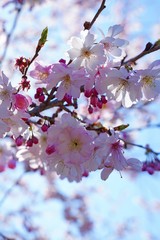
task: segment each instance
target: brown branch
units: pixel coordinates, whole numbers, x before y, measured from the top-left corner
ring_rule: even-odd
[[[27,78],[27,73],[30,66],[37,57],[38,57],[39,53],[36,51],[34,55],[30,61],[26,69],[25,70],[24,74],[23,74],[22,78]]]
[[[160,50],[160,43],[159,45],[158,41],[152,46],[149,47],[151,48],[147,48],[148,43],[147,45],[146,43],[146,47],[141,53],[134,57],[126,61],[122,61],[121,63],[121,67],[123,65],[133,64],[136,65],[136,61],[148,54],[149,54],[156,51]]]
[[[147,124],[146,126],[134,128],[128,129],[124,132],[128,132],[126,133],[130,132],[137,131],[142,131],[149,128],[160,128],[160,123],[156,123],[158,124]]]
[[[142,145],[129,142],[128,142],[121,138],[119,138],[120,140],[124,142],[126,146],[129,145],[130,145],[141,148],[146,150],[147,153],[151,153],[150,152],[156,155],[159,155],[160,153],[160,152],[156,152],[147,146],[144,146]]]
[[[88,30],[91,29],[91,28],[95,22],[98,17],[101,13],[106,7],[105,4],[106,0],[102,0],[101,6],[100,7],[97,12],[93,18],[91,22],[86,21],[84,24],[84,30]]]
[[[48,102],[47,100],[39,105],[39,106],[34,107],[32,110],[28,111],[28,113],[32,116],[39,116],[40,112],[41,112],[48,109],[55,107],[58,107],[62,105],[63,103],[62,101],[58,101],[56,98],[55,100],[48,103]]]
[[[46,26],[45,30],[44,28],[41,34],[41,36],[38,42],[35,53],[31,60],[29,61],[28,65],[25,70],[23,76],[23,78],[27,78],[27,75],[26,77],[29,68],[30,66],[33,62],[38,56],[40,51],[46,42],[47,41],[48,29]]]

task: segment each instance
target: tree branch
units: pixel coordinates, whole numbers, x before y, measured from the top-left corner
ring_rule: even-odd
[[[145,48],[141,53],[134,57],[126,61],[123,60],[121,63],[121,67],[123,65],[127,65],[132,64],[136,65],[136,61],[148,54],[149,54],[156,51],[160,50],[160,45],[159,40],[153,45],[150,43],[151,44],[150,47],[148,47],[149,43],[147,43]]]
[[[156,152],[149,147],[148,146],[144,146],[142,145],[129,142],[128,142],[121,138],[119,138],[120,140],[124,142],[126,146],[129,145],[130,145],[141,148],[146,150],[147,153],[150,153],[148,152],[155,154],[156,156],[160,154],[160,152]]]
[[[97,12],[93,18],[91,22],[86,21],[84,24],[84,30],[88,30],[91,29],[91,28],[95,22],[98,17],[101,13],[106,7],[105,4],[106,0],[102,0],[101,6],[100,7]]]

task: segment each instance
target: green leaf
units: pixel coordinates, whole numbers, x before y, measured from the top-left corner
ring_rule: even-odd
[[[124,124],[120,125],[116,127],[114,127],[114,130],[117,131],[121,131],[125,129],[130,125],[128,124]]]
[[[48,27],[47,27],[42,31],[41,36],[41,38],[39,40],[38,45],[40,48],[44,46],[45,42],[47,41],[48,31]]]

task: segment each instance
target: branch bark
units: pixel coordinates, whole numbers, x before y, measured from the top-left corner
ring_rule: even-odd
[[[98,17],[101,13],[106,7],[105,4],[106,0],[102,0],[101,6],[100,7],[97,12],[93,18],[91,22],[86,21],[84,24],[84,30],[88,30],[91,29],[91,28],[97,19]]]
[[[155,44],[148,49],[147,48],[147,44],[146,47],[141,53],[134,57],[126,61],[122,61],[121,66],[124,65],[129,65],[131,64],[136,65],[136,61],[148,54],[149,54],[156,51],[160,50],[160,45],[158,40]]]

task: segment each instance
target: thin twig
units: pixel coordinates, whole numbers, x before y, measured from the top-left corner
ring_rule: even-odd
[[[159,155],[160,153],[160,152],[156,152],[147,146],[144,146],[142,145],[129,142],[128,142],[121,138],[118,138],[126,144],[124,145],[130,145],[144,149],[149,153],[150,152],[156,155]]]
[[[138,131],[142,131],[148,128],[160,128],[160,123],[156,124],[149,124],[145,126],[135,128],[127,129],[125,132],[129,133],[128,132]]]
[[[0,233],[0,237],[4,240],[15,240],[15,238],[11,238],[4,235],[5,234]]]
[[[12,37],[16,27],[22,8],[22,4],[21,7],[20,7],[15,10],[17,10],[14,20],[12,27],[10,31],[7,35],[6,41],[5,44],[3,53],[1,58],[0,59],[0,65],[2,65],[2,63],[4,60],[6,56],[8,50],[9,44],[10,46],[11,37]]]
[[[39,113],[43,111],[51,108],[56,107],[62,106],[63,102],[61,101],[59,101],[56,99],[52,101],[49,102],[49,104],[47,100],[39,105],[39,106],[34,107],[32,110],[28,111],[28,113],[32,116],[39,116]]]
[[[15,186],[17,186],[20,182],[25,173],[26,172],[23,172],[14,183],[5,193],[3,196],[0,201],[0,206],[4,203],[6,199],[13,190]]]
[[[30,61],[26,69],[25,70],[23,77],[22,75],[23,78],[27,78],[27,73],[31,64],[32,64],[34,60],[38,57],[39,53],[36,51],[34,55]]]
[[[160,50],[160,44],[154,44],[151,48],[147,49],[145,48],[141,53],[134,57],[128,60],[121,63],[121,65],[133,64],[136,65],[136,61],[148,54],[149,54],[156,51]]]
[[[106,7],[105,4],[106,0],[102,0],[101,6],[100,7],[97,12],[93,18],[91,22],[86,21],[84,24],[84,30],[88,30],[91,29],[91,28],[95,22],[98,17],[101,13]]]

